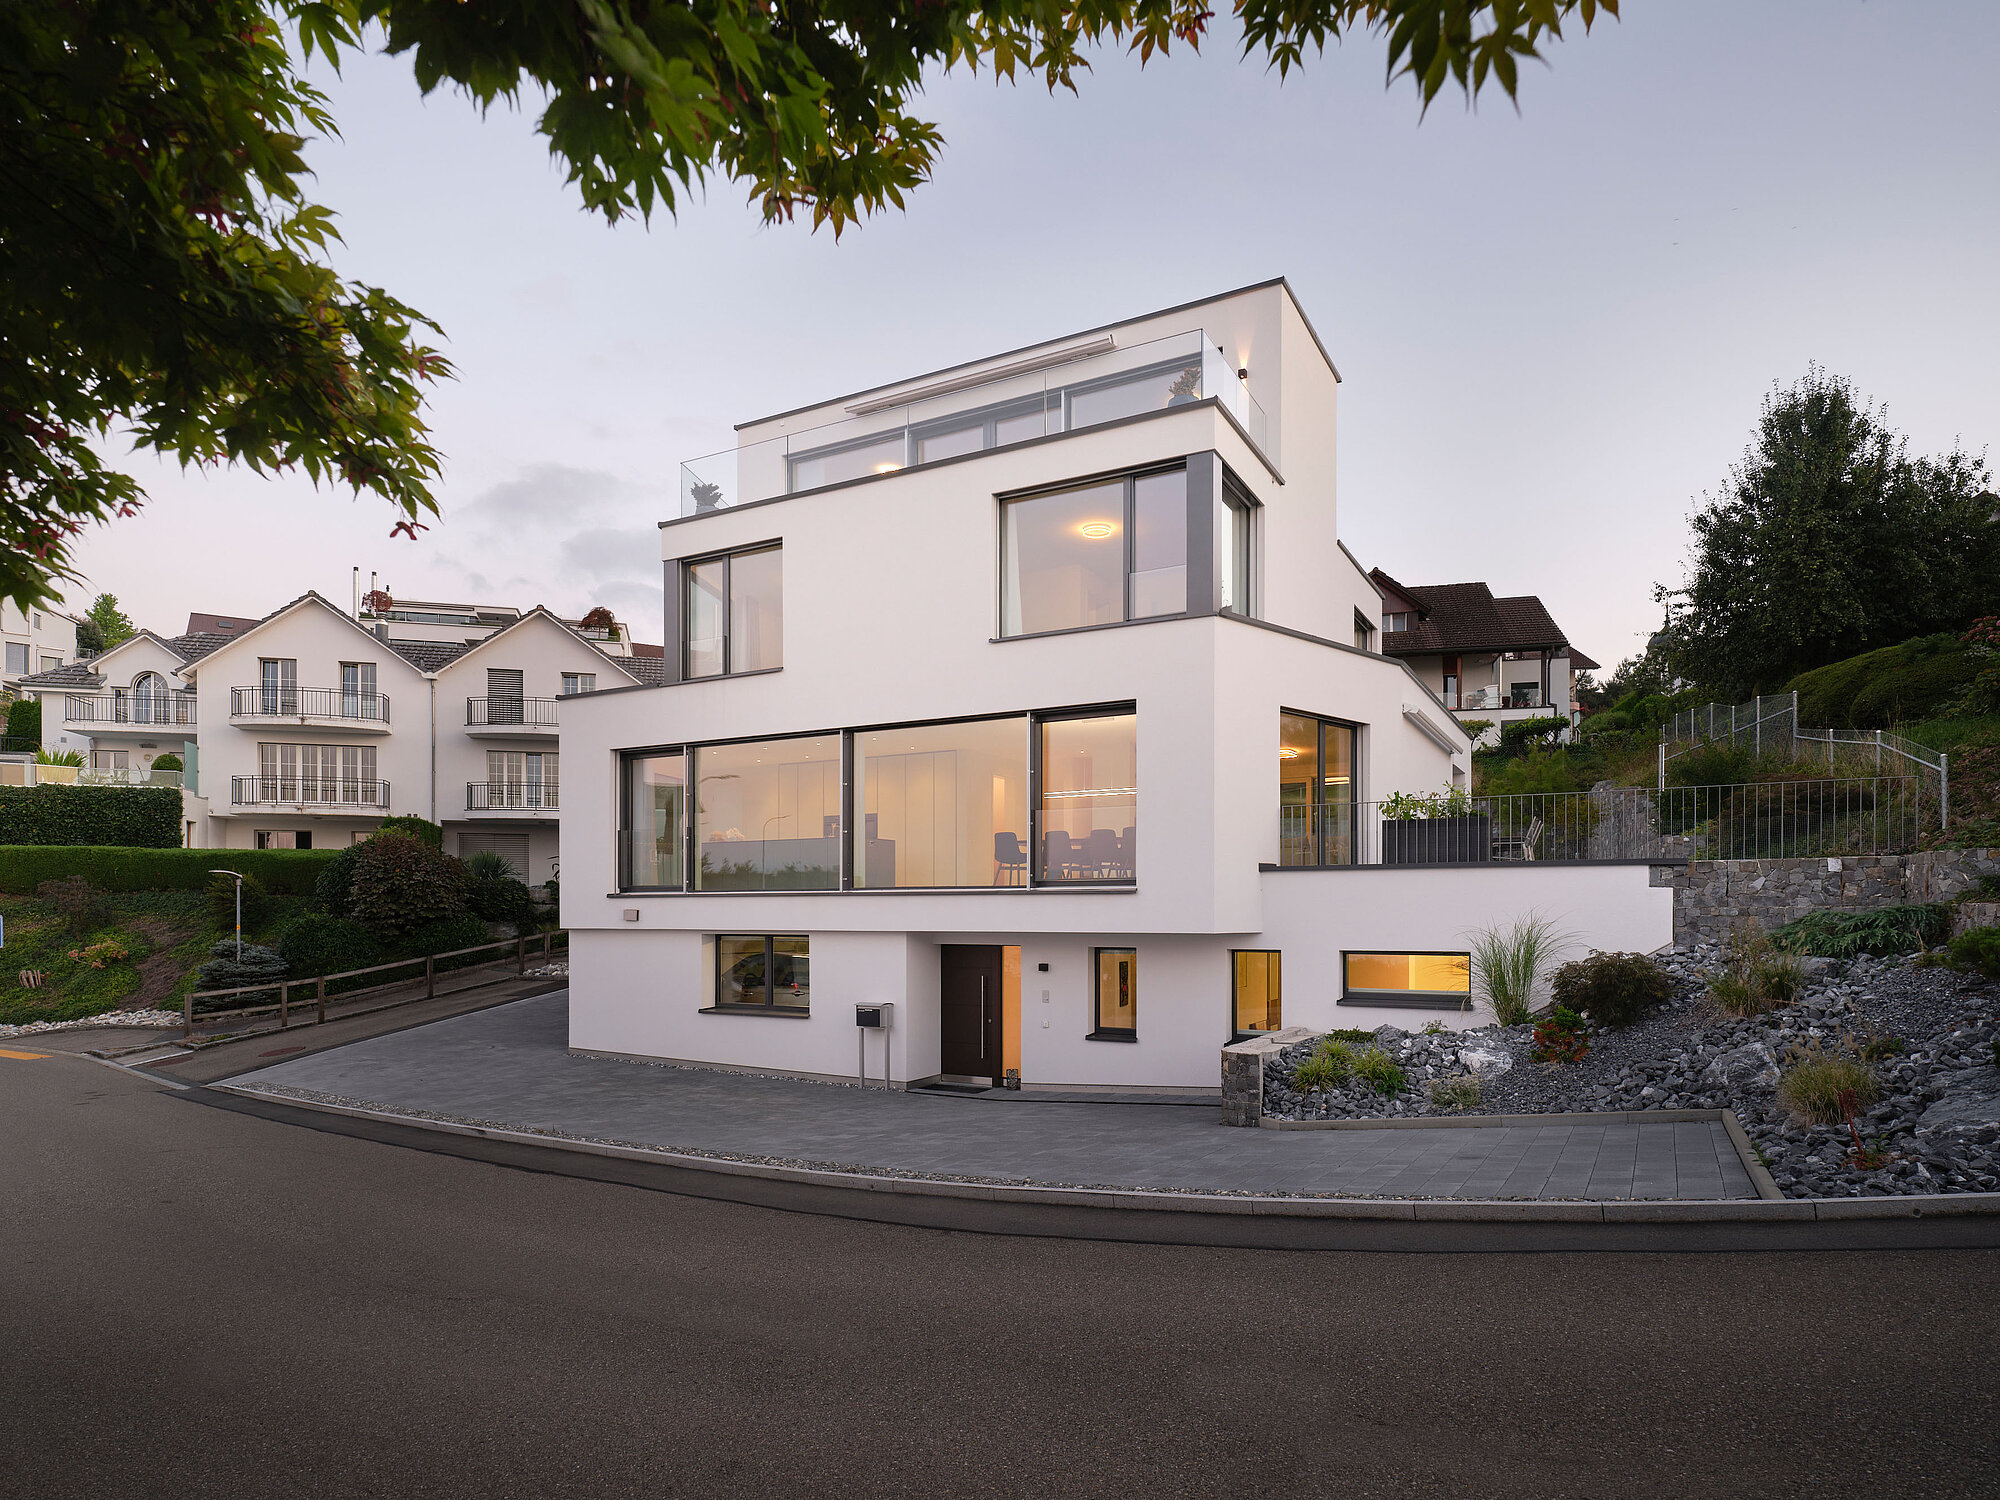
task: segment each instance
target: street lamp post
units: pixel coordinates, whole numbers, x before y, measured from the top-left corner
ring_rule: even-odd
[[[212,870],[207,873],[231,876],[235,881],[235,928],[236,960],[241,963],[242,936],[241,919],[242,873],[232,870]]]

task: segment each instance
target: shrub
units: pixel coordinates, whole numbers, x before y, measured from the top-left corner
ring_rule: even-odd
[[[1349,1070],[1322,1053],[1315,1053],[1300,1062],[1294,1070],[1293,1080],[1296,1087],[1304,1091],[1320,1091],[1336,1086],[1347,1078]]]
[[[1647,1009],[1667,1001],[1673,989],[1668,976],[1646,956],[1632,953],[1593,953],[1587,958],[1562,965],[1554,974],[1551,986],[1554,1002],[1581,1014],[1600,1026],[1625,1027],[1637,1022]]]
[[[163,771],[181,771],[185,769],[183,759],[176,754],[170,752],[157,755],[151,763],[151,769]]]
[[[177,789],[40,783],[34,786],[0,787],[0,845],[79,845],[158,848],[178,848],[182,841],[181,794]]]
[[[325,913],[336,916],[351,916],[351,900],[354,869],[362,845],[351,845],[334,853],[317,876],[313,889],[314,902]]]
[[[1375,1032],[1358,1029],[1335,1029],[1326,1033],[1321,1045],[1324,1051],[1330,1043],[1338,1042],[1356,1046],[1370,1045],[1374,1042]]]
[[[35,698],[22,698],[9,705],[4,729],[0,731],[8,740],[40,743],[42,736],[42,713],[40,700]]]
[[[1579,1061],[1589,1050],[1587,1031],[1583,1018],[1565,1006],[1556,1005],[1547,1016],[1536,1024],[1533,1035],[1533,1056],[1535,1061],[1550,1063],[1571,1063]]]
[[[50,750],[44,748],[36,750],[34,757],[35,763],[39,765],[81,768],[84,764],[84,759],[80,751],[72,750]]]
[[[1856,1058],[1825,1050],[1816,1042],[1789,1050],[1776,1092],[1779,1102],[1788,1109],[1796,1123],[1837,1124],[1879,1100],[1882,1086],[1870,1068]]]
[[[1949,951],[1954,966],[1978,972],[1987,979],[2000,980],[2000,928],[1989,927],[1968,930],[1951,940]]]
[[[427,925],[466,913],[467,884],[462,865],[425,840],[403,832],[380,833],[359,846],[353,863],[349,910],[383,941],[394,943]]]
[[[68,951],[67,957],[73,961],[81,962],[92,968],[101,969],[110,964],[128,962],[132,956],[129,946],[116,939],[106,939],[81,948]]]
[[[378,833],[404,833],[420,839],[438,849],[442,849],[443,827],[411,813],[384,818],[378,828]]]
[[[1428,793],[1397,792],[1384,799],[1380,807],[1380,816],[1386,820],[1427,819],[1461,817],[1471,812],[1471,795],[1465,788],[1449,786],[1440,791]]]
[[[1950,926],[1949,909],[1941,903],[1888,906],[1871,911],[1825,910],[1811,912],[1773,931],[1771,942],[1793,953],[1845,959],[1861,953],[1880,956],[1912,952],[1942,940]]]
[[[81,876],[72,876],[43,882],[36,889],[36,895],[50,902],[74,935],[82,936],[107,924],[110,918],[109,907],[104,895]]]
[[[1355,1076],[1371,1085],[1378,1094],[1389,1095],[1401,1092],[1407,1084],[1405,1071],[1380,1047],[1369,1047],[1354,1056],[1353,1069]]]
[[[197,991],[234,988],[269,983],[275,987],[276,982],[289,977],[285,959],[275,948],[245,942],[238,959],[234,938],[220,940],[211,948],[212,958],[197,968],[192,988]],[[230,1009],[259,1002],[259,995],[219,997],[198,1007],[208,1009]]]
[[[494,850],[479,850],[461,857],[468,874],[476,881],[506,878],[512,878],[514,874],[513,866],[506,856]]]
[[[169,891],[203,892],[207,889],[210,868],[226,868],[255,873],[271,894],[310,895],[319,872],[333,855],[328,851],[30,845],[0,847],[0,893],[31,895],[42,881],[79,875],[106,892]],[[155,790],[132,788],[89,788],[126,796],[148,797],[161,794]],[[163,794],[177,799],[179,794],[168,789]]]
[[[1470,958],[1474,985],[1491,1005],[1501,1026],[1521,1025],[1530,1018],[1535,988],[1543,971],[1548,968],[1559,949],[1571,940],[1571,935],[1557,929],[1551,921],[1532,911],[1504,931],[1492,926],[1472,934]]]
[[[1481,718],[1461,718],[1459,722],[1460,728],[1476,743],[1494,725],[1495,721]]]
[[[1804,966],[1796,956],[1781,951],[1758,955],[1751,963],[1747,979],[1750,989],[1772,1007],[1783,1007],[1794,1003],[1802,992],[1806,981]]]
[[[1723,1014],[1739,1019],[1743,1019],[1764,1013],[1771,1005],[1751,985],[1747,979],[1734,973],[1726,972],[1711,977],[1707,986],[1707,997]]]
[[[238,880],[229,875],[219,873],[210,875],[206,889],[208,914],[211,923],[234,935],[237,925]],[[245,934],[261,926],[270,916],[271,904],[269,892],[254,873],[241,876],[241,927]]]
[[[388,956],[368,928],[350,918],[311,912],[292,921],[277,936],[275,947],[285,960],[290,977],[307,978],[365,968],[385,962]]]
[[[473,879],[470,889],[470,909],[477,916],[488,921],[511,924],[518,934],[533,932],[538,920],[532,897],[524,883],[510,877]]]
[[[409,930],[398,946],[402,952],[412,956],[422,956],[479,946],[493,941],[483,921],[467,912],[456,916],[437,919]]]
[[[1553,742],[1554,738],[1568,728],[1570,721],[1564,714],[1552,714],[1533,717],[1504,724],[1502,728],[1502,750],[1509,753],[1521,753],[1530,743]]]
[[[1841,730],[1866,729],[1930,717],[1959,699],[1986,663],[1949,633],[1918,638],[1836,662],[1797,676],[1787,687],[1798,692],[1799,724]]]
[[[1433,1080],[1427,1086],[1428,1098],[1434,1107],[1456,1110],[1476,1108],[1482,1101],[1481,1082],[1476,1074],[1467,1073]]]

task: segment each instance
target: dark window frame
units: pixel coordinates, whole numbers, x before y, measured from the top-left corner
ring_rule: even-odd
[[[1085,1040],[1133,1043],[1138,1042],[1136,1021],[1137,1007],[1136,946],[1104,946],[1091,949],[1092,1029],[1086,1036]],[[1103,956],[1109,954],[1129,954],[1132,959],[1132,1008],[1135,1024],[1131,1027],[1108,1027],[1103,1024]]]
[[[1470,1013],[1473,1007],[1470,952],[1466,950],[1378,949],[1344,949],[1340,949],[1341,995],[1336,1004],[1364,1007],[1416,1009],[1452,1013]],[[1353,956],[1423,957],[1449,957],[1466,959],[1467,987],[1460,998],[1445,998],[1462,992],[1355,990],[1349,982],[1348,959]]]
[[[687,793],[692,766],[692,745],[672,745],[619,750],[616,754],[619,790],[616,864],[619,891],[635,893],[683,893],[689,890],[688,859],[692,843],[691,797]],[[634,761],[678,754],[683,760],[683,793],[680,823],[682,879],[679,885],[634,885],[631,878],[632,787],[629,767]]]
[[[715,946],[715,966],[710,1005],[701,1009],[699,1014],[749,1015],[808,1018],[810,1014],[809,991],[807,1005],[780,1005],[775,998],[775,943],[780,939],[794,940],[806,944],[805,957],[810,965],[810,935],[802,933],[759,934],[755,933],[716,933],[712,940]],[[722,997],[723,971],[721,943],[731,939],[741,941],[757,940],[763,943],[765,1002],[725,1002]]]
[[[733,563],[736,558],[774,551],[783,554],[783,539],[773,539],[675,560],[675,567],[678,583],[676,594],[679,679],[684,682],[713,681],[729,677],[744,677],[782,671],[783,665],[742,670],[734,666],[732,617],[733,609]],[[691,646],[689,628],[689,593],[694,568],[718,562],[722,564],[721,615],[722,671],[696,676],[691,670]]]
[[[1132,581],[1136,551],[1136,485],[1140,480],[1178,472],[1188,479],[1189,465],[1186,457],[998,496],[996,554],[999,559],[995,640],[1015,640],[1123,625],[1143,624],[1185,618],[1198,611],[1189,608],[1186,588],[1194,579],[1194,559],[1190,551],[1183,556],[1184,584],[1182,608],[1178,611],[1137,616],[1132,613]],[[1083,626],[1069,625],[1040,630],[1007,631],[1006,601],[1009,578],[1006,572],[1008,511],[1011,506],[1114,484],[1121,484],[1121,553],[1120,566],[1121,618]]]
[[[1030,712],[1029,773],[1029,854],[1028,888],[1058,890],[1101,889],[1133,890],[1137,888],[1136,857],[1132,861],[1132,872],[1130,878],[1093,880],[1069,879],[1049,879],[1040,874],[1042,842],[1044,835],[1042,728],[1049,723],[1126,716],[1138,717],[1136,701],[1127,703],[1099,705],[1080,708]],[[1135,809],[1133,827],[1135,840],[1141,826]],[[1136,783],[1136,727],[1135,723],[1135,779]]]
[[[1327,805],[1320,798],[1325,782],[1327,728],[1345,728],[1351,735],[1349,750],[1349,858],[1330,862],[1326,857],[1327,836],[1323,818],[1316,818],[1315,860],[1292,868],[1341,868],[1361,863],[1359,811],[1363,803],[1361,774],[1364,724],[1310,711],[1281,706],[1279,715],[1312,720],[1316,725],[1316,753],[1319,770],[1314,789],[1314,800],[1305,805],[1319,810]]]
[[[1246,1031],[1238,1028],[1236,1011],[1237,959],[1241,956],[1251,954],[1260,955],[1278,961],[1281,1016],[1280,1027],[1275,1029],[1282,1029],[1282,949],[1234,949],[1228,950],[1229,958],[1228,1022],[1231,1044],[1271,1035],[1272,1031]]]

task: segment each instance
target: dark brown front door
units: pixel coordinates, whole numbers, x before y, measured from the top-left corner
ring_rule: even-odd
[[[941,945],[940,986],[941,1045],[940,1071],[947,1074],[998,1079],[1002,1072],[1002,954],[999,946],[971,945]]]

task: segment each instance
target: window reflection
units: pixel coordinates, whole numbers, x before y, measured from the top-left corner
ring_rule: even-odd
[[[905,466],[907,456],[905,433],[899,428],[893,432],[837,449],[797,456],[788,460],[791,470],[791,490],[798,491],[899,470]]]
[[[683,854],[685,803],[684,756],[672,754],[627,757],[625,765],[626,886],[637,888],[679,888],[683,882]]]
[[[717,978],[716,1003],[720,1006],[764,1006],[794,1010],[809,1010],[810,985],[809,942],[805,936],[718,936],[716,943]]]
[[[725,671],[724,636],[727,615],[726,602],[727,559],[718,558],[690,565],[686,571],[686,674],[690,679],[720,675]]]
[[[860,825],[852,858],[853,880],[857,888],[1020,885],[1027,880],[1027,720],[1023,715],[997,720],[861,732],[854,735],[855,805]]]
[[[1042,882],[1134,881],[1136,870],[1136,714],[1128,712],[1113,715],[1047,720],[1040,727],[1040,845],[1035,877]]]
[[[696,890],[835,889],[840,883],[840,739],[836,736],[813,736],[752,743],[698,748],[695,753]]]
[[[1354,862],[1354,795],[1353,764],[1355,733],[1353,726],[1305,715],[1281,713],[1278,777],[1280,838],[1279,861],[1281,866],[1345,865]]]
[[[1182,468],[1009,501],[1003,512],[1003,634],[1013,636],[1184,613],[1187,608],[1187,475]]]
[[[1136,618],[1185,613],[1187,606],[1187,480],[1184,470],[1143,476],[1134,481],[1134,531],[1131,551],[1130,616]]]
[[[1194,402],[1201,399],[1201,362],[1198,354],[1185,364],[1143,371],[1108,382],[1067,390],[1068,426],[1073,429]]]

